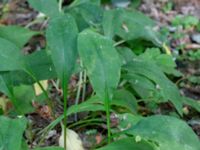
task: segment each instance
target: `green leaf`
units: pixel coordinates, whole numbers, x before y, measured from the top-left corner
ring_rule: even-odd
[[[154,150],[153,146],[148,143],[144,141],[136,142],[135,138],[134,138],[130,137],[132,138],[127,138],[116,141],[104,147],[97,149],[98,150],[119,150],[123,149],[128,150]]]
[[[154,94],[157,91],[158,92],[156,89],[156,87],[154,83],[150,80],[144,76],[135,74],[131,74],[129,77],[129,75],[125,75],[124,78],[128,80],[131,84],[131,85],[133,88],[141,98],[145,99],[152,98],[152,96],[155,101],[156,98]]]
[[[25,139],[22,140],[21,149],[19,150],[29,150],[28,145],[25,140]]]
[[[25,55],[23,58],[25,62],[26,66],[27,69],[32,72],[33,75],[39,80],[45,80],[52,79],[56,77],[57,77],[55,70],[55,68],[52,62],[50,55],[48,55],[46,50],[39,50],[41,51],[37,51],[29,55]],[[14,86],[22,84],[31,85],[36,82],[24,71],[20,70],[19,71],[17,70],[18,71],[0,72],[0,76],[3,75],[4,75],[4,80],[11,80],[11,81]],[[0,87],[1,89],[1,84]]]
[[[39,80],[45,80],[55,78],[56,76],[55,68],[51,59],[51,57],[48,53],[47,50],[39,50],[41,51],[37,51],[29,55],[27,55],[24,57],[26,65],[26,68],[32,72],[35,77]]]
[[[122,89],[120,90],[118,90],[114,92],[114,94],[113,98],[111,102],[111,105],[115,105],[119,107],[123,107],[127,108],[130,112],[135,113],[137,112],[137,101],[133,94],[126,90]]]
[[[21,150],[21,146],[22,142],[23,133],[26,127],[26,122],[25,118],[12,119],[2,116],[0,116],[0,149],[7,150]]]
[[[133,58],[137,55],[134,54],[130,48],[126,47],[121,47],[117,48],[117,50],[121,57],[123,64],[125,64],[133,60]]]
[[[0,76],[0,91],[4,93],[5,95],[9,97],[10,101],[11,100],[16,112],[19,114],[24,114],[29,113],[34,111],[34,109],[32,105],[32,101],[35,99],[35,94],[33,88],[31,86],[27,86],[23,85],[17,86],[14,87],[11,79],[5,74]]]
[[[102,104],[98,103],[98,99],[95,97],[94,97],[90,98],[90,99],[86,101],[81,103],[82,104],[76,105],[74,105],[68,108],[70,109],[67,110],[67,114],[69,117],[69,115],[81,112],[90,111],[102,111],[104,110],[104,106]]]
[[[183,103],[190,106],[196,110],[196,111],[200,112],[200,104],[199,100],[194,100],[190,98],[186,97],[183,97]]]
[[[50,48],[52,59],[57,72],[58,76],[62,81],[64,77],[68,77],[67,78],[68,81],[70,77],[73,72],[75,65],[77,57],[77,39],[78,31],[77,26],[74,19],[69,15],[61,15],[51,20],[48,27],[46,37],[47,35],[47,41]]]
[[[5,81],[4,76],[0,75],[0,91],[7,95],[8,97],[10,94],[10,92],[8,87],[7,84],[6,79]]]
[[[18,26],[0,26],[0,37],[9,41],[13,43],[20,48],[22,48],[28,41],[32,36],[39,34],[38,32],[35,32],[25,28]]]
[[[139,12],[134,10],[135,11],[131,11],[123,9],[117,9],[113,10],[105,11],[103,21],[103,27],[104,33],[107,37],[112,38],[116,35],[124,39],[125,40],[134,40],[141,39],[153,42],[155,45],[160,46],[162,45],[161,35],[154,29],[155,24],[151,19]]]
[[[7,40],[0,38],[0,61],[1,59],[0,67],[0,71],[8,71],[19,70],[23,69],[24,65],[22,54],[20,54],[20,49],[12,43]]]
[[[21,86],[17,86],[13,88],[13,95],[15,96],[16,100],[16,101],[17,102],[13,103],[15,107],[17,107],[21,114],[24,114],[34,112],[35,109],[34,108],[32,105],[32,102],[36,99],[34,90],[32,86],[20,85]]]
[[[71,14],[75,19],[79,28],[80,32],[81,31],[90,26],[96,26],[100,24],[102,22],[103,10],[99,5],[89,2],[84,2],[80,4],[77,4],[78,6],[70,8],[71,9],[66,9],[66,12]]]
[[[168,100],[169,100],[172,102],[179,113],[180,114],[182,114],[182,99],[180,95],[179,91],[175,84],[172,83],[164,74],[157,65],[153,62],[148,60],[144,60],[140,58],[135,58],[134,60],[125,66],[124,65],[124,69],[128,72],[127,75],[130,76],[136,74],[144,76],[152,81],[156,84],[156,88],[159,93],[164,96],[165,101]]]
[[[59,13],[58,5],[57,0],[48,0],[48,2],[45,0],[28,0],[29,4],[36,10],[45,14],[50,17],[56,17]]]
[[[190,127],[184,122],[176,118],[171,117],[167,116],[163,116],[157,115],[159,116],[154,116],[145,118],[141,120],[138,124],[134,125],[131,129],[127,130],[126,133],[131,134],[135,136],[140,136],[141,138],[142,139],[151,141],[157,143],[157,149],[164,150],[199,150],[200,148],[200,143],[198,138]]]
[[[176,69],[176,65],[175,61],[174,61],[172,56],[167,54],[161,54],[160,50],[157,48],[147,48],[149,49],[145,49],[147,50],[139,56],[140,58],[153,61],[159,66],[162,71],[168,74],[172,74],[176,76],[180,76],[181,72],[180,74]]]
[[[112,94],[112,91],[117,87],[120,77],[121,62],[120,57],[119,57],[117,52],[113,46],[113,42],[99,34],[89,30],[85,30],[79,34],[78,41],[78,48],[81,60],[82,60],[84,66],[86,67],[87,73],[89,77],[93,87],[96,92],[98,96],[104,99],[105,98],[107,94],[106,93]]]
[[[135,126],[143,117],[139,115],[135,115],[134,113],[134,115],[129,113],[124,113],[126,114],[118,114],[119,121],[118,128],[122,131],[124,131],[132,127],[133,126]]]
[[[64,148],[58,147],[51,146],[53,147],[48,147],[40,148],[36,148],[33,150],[64,150]]]

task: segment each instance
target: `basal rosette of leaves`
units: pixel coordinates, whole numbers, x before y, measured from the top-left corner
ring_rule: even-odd
[[[40,103],[40,98],[36,95],[33,87],[34,83],[38,83],[43,92],[46,97],[45,103],[50,107],[53,100],[49,98],[48,91],[39,82],[45,80],[58,79],[61,83],[64,95],[64,113],[52,122],[40,132],[47,133],[62,121],[67,126],[67,116],[81,112],[88,112],[91,114],[98,112],[106,113],[106,118],[103,123],[107,124],[107,137],[102,145],[96,149],[103,150],[131,149],[144,150],[200,150],[200,145],[199,140],[190,127],[183,121],[174,117],[164,115],[144,117],[139,112],[141,101],[145,104],[152,103],[159,104],[168,102],[172,104],[177,115],[181,118],[183,114],[182,109],[183,104],[189,105],[198,111],[200,110],[199,104],[192,100],[184,97],[180,95],[178,88],[168,77],[173,76],[177,77],[182,75],[176,70],[176,64],[171,55],[165,54],[162,45],[166,42],[165,39],[159,32],[154,21],[140,12],[131,9],[113,8],[105,9],[99,0],[75,0],[69,5],[62,8],[56,0],[36,0],[29,0],[30,6],[35,10],[45,15],[48,20],[47,29],[43,32],[38,32],[19,26],[0,26],[0,91],[6,95],[13,106],[9,113],[3,112],[0,117],[0,149],[13,150],[27,150],[28,146],[23,136],[27,126],[27,120],[24,115],[34,112],[35,108],[32,105],[32,101],[36,100]],[[67,89],[71,76],[83,72],[85,70],[90,84],[93,88],[93,95],[86,99],[81,103],[67,108],[67,98],[69,94]],[[22,49],[31,37],[40,34],[46,37],[47,44],[45,48],[27,55],[22,54]],[[118,115],[119,123],[117,127],[111,127],[110,115],[112,112]],[[42,148],[38,145],[35,150],[60,150],[64,148],[52,146]],[[137,46],[143,49],[138,55]],[[67,135],[67,129],[64,134]]]

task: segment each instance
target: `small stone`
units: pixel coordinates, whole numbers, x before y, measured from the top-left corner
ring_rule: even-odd
[[[122,0],[124,1],[118,0],[112,0],[112,2],[116,8],[117,7],[124,8],[129,7],[127,6],[131,3],[130,0]]]
[[[195,34],[191,36],[192,41],[196,43],[200,44],[200,34]]]
[[[169,32],[174,33],[177,29],[177,27],[170,26],[168,27],[169,31]]]

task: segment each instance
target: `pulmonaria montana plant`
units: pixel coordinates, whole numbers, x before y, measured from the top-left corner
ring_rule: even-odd
[[[28,150],[28,139],[24,138],[23,134],[27,132],[27,126],[29,123],[26,115],[36,111],[32,104],[33,99],[39,103],[44,103],[49,106],[53,120],[48,126],[40,131],[40,136],[39,141],[34,148],[34,150],[67,150],[69,139],[68,130],[78,137],[76,133],[69,128],[76,126],[91,126],[93,123],[101,128],[105,123],[104,130],[106,130],[105,137],[101,142],[93,146],[94,149],[103,150],[133,149],[140,150],[199,150],[200,146],[199,139],[192,130],[181,118],[183,114],[182,108],[184,104],[190,105],[198,111],[200,110],[200,105],[196,102],[190,99],[180,95],[179,90],[175,84],[167,77],[172,76],[179,76],[180,74],[176,69],[176,64],[173,59],[166,44],[165,38],[158,30],[154,21],[140,12],[130,8],[120,8],[104,7],[99,0],[74,0],[71,4],[62,7],[62,0],[28,0],[31,7],[35,10],[43,14],[42,21],[48,21],[48,24],[44,32],[31,30],[20,26],[0,26],[0,91],[6,95],[13,105],[13,109],[8,112],[4,109],[0,119],[0,149],[7,150]],[[63,114],[59,116],[55,115],[55,101],[49,95],[49,91],[45,89],[41,81],[55,79],[61,83],[63,94]],[[177,117],[168,116],[160,114],[144,117],[141,113],[141,108],[149,104],[157,105],[168,102],[172,104]],[[63,126],[62,139],[63,143],[60,147],[56,146],[40,148],[46,134],[61,122]],[[46,40],[46,47],[31,54],[25,55],[20,51],[31,37],[39,34],[43,35]],[[76,102],[74,105],[67,107],[67,99],[71,96],[67,89],[72,75],[79,75],[79,82],[77,90]],[[41,96],[36,95],[33,87],[36,82],[42,90]],[[92,87],[93,93],[86,96],[85,92],[87,84]],[[68,115],[76,114],[76,119],[72,123],[67,121]],[[81,112],[88,112],[88,117],[80,119],[77,116]],[[118,123],[113,125],[111,113],[117,116]],[[44,94],[46,101],[39,101]],[[83,102],[79,103],[81,95]],[[105,119],[100,116],[106,115]],[[29,26],[34,25],[34,21]]]

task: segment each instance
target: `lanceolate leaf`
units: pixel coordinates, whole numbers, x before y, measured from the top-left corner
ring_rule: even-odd
[[[34,76],[38,80],[46,80],[55,78],[57,76],[55,70],[55,68],[52,62],[50,55],[48,55],[46,50],[39,50],[41,51],[37,51],[29,55],[26,55],[23,57],[26,65],[26,67]],[[28,75],[25,71],[21,70],[15,70],[17,71],[1,72],[0,71],[0,75],[3,75],[5,80],[11,80],[12,84],[15,86],[21,84],[31,85],[36,82],[35,80]]]
[[[19,70],[23,69],[24,65],[22,54],[20,53],[20,49],[12,43],[7,40],[0,38],[0,61],[1,59],[0,67],[0,71],[8,71]]]
[[[179,92],[178,88],[167,78],[157,65],[153,62],[152,61],[135,58],[133,58],[135,59],[123,68],[129,72],[127,74],[130,76],[136,74],[144,76],[153,81],[156,85],[157,90],[162,94],[160,95],[164,95],[165,100],[170,100],[174,105],[179,113],[180,114],[182,114],[182,99]]]
[[[25,28],[18,26],[0,26],[0,37],[5,39],[8,40],[13,43],[20,48],[22,48],[28,41],[32,36],[39,34],[38,32],[35,32]]]
[[[95,26],[99,25],[102,21],[102,17],[103,11],[102,7],[96,4],[98,0],[94,0],[94,2],[93,3],[88,0],[78,0],[80,1],[75,1],[66,9],[66,13],[70,13],[75,19],[77,23],[79,30],[80,31],[81,31],[89,27],[90,26]]]
[[[5,150],[21,150],[21,145],[22,141],[23,133],[26,127],[26,122],[25,118],[15,119],[10,119],[6,117],[2,116],[0,116],[0,149]]]
[[[20,109],[20,114],[24,114],[34,112],[35,109],[34,108],[32,104],[32,103],[35,99],[36,98],[33,87],[31,86],[23,85],[19,85],[21,86],[17,86],[13,88],[13,95],[15,96],[16,100],[16,101],[17,102],[13,103],[15,107],[17,107],[19,111]]]
[[[39,50],[41,51],[37,51],[29,55],[24,56],[25,61],[26,65],[26,68],[32,72],[35,77],[39,80],[45,80],[55,78],[56,76],[55,68],[51,59],[51,57],[47,52],[47,50]]]
[[[32,7],[38,11],[43,13],[50,17],[54,17],[58,15],[59,13],[58,5],[57,0],[48,0],[48,3],[47,0],[28,0],[28,1]]]
[[[117,35],[125,40],[133,40],[140,39],[150,41],[154,43],[156,45],[161,46],[162,42],[161,37],[158,32],[154,30],[155,23],[149,18],[141,13],[137,11],[131,11],[123,9],[117,9],[113,10],[105,11],[104,16],[103,23],[103,27],[105,35],[111,38],[112,38],[116,35]]]
[[[137,101],[133,94],[130,92],[126,90],[122,89],[120,90],[118,90],[114,92],[113,101],[112,99],[111,105],[115,105],[119,107],[123,107],[129,110],[130,112],[135,113],[137,112]]]
[[[157,149],[164,150],[199,150],[200,148],[200,142],[198,138],[189,126],[184,122],[176,118],[171,117],[167,116],[151,116],[153,117],[148,117],[143,119],[140,121],[130,129],[126,131],[126,133],[141,137],[141,139],[149,140],[153,142],[157,143]]]
[[[112,41],[105,37],[99,34],[89,30],[86,30],[81,33],[80,34],[78,40],[78,48],[81,59],[83,61],[83,65],[86,67],[88,75],[92,84],[94,89],[98,95],[104,99],[106,96],[106,92],[108,89],[108,93],[111,94],[113,89],[115,89],[117,86],[120,76],[121,61],[119,57],[117,52],[113,46],[113,45]]]
[[[63,80],[63,77],[67,77],[68,80],[74,69],[77,57],[77,39],[78,31],[77,26],[74,19],[69,15],[61,15],[51,20],[47,30],[47,41],[50,48],[52,59],[58,75],[61,80]]]

